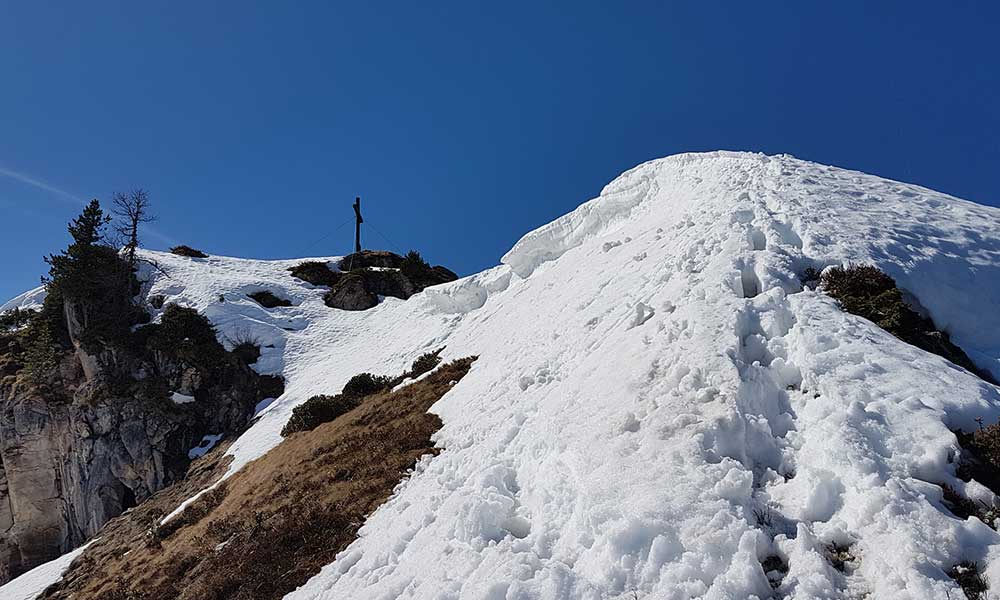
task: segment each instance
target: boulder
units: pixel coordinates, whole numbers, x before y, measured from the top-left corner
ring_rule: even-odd
[[[364,278],[360,274],[352,273],[343,277],[335,284],[331,290],[324,295],[324,301],[327,306],[344,310],[356,311],[370,309],[378,304],[378,295],[369,289]]]

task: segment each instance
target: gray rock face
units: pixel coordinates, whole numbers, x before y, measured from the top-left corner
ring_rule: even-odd
[[[76,351],[64,355],[60,369],[47,387],[28,383],[23,377],[9,376],[0,379],[0,583],[83,544],[109,520],[184,476],[190,460],[187,452],[209,434],[232,434],[245,428],[260,393],[258,376],[242,363],[229,363],[224,377],[208,377],[201,369],[159,354],[149,362],[128,365],[131,372],[144,374],[129,390],[114,391],[105,381],[110,365],[121,365],[126,360],[110,354],[89,356],[76,344]],[[194,396],[197,401],[178,405],[168,399],[168,390]],[[136,392],[144,381],[157,381],[158,391],[148,394]]]
[[[377,294],[368,289],[364,278],[358,275],[351,274],[342,277],[324,297],[324,302],[330,307],[354,311],[364,310],[374,307],[378,302]]]

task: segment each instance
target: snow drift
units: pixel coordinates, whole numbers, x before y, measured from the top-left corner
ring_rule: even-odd
[[[799,283],[803,270],[856,261],[875,264],[892,276],[980,367],[1000,378],[1000,212],[916,186],[794,159],[741,153],[684,154],[646,163],[620,176],[589,203],[522,238],[494,269],[356,314],[323,306],[322,291],[289,276],[294,261],[192,259],[147,252],[164,270],[150,270],[151,293],[203,311],[228,339],[251,334],[265,346],[257,370],[286,376],[286,391],[232,447],[232,473],[281,442],[279,432],[294,407],[314,394],[335,392],[357,372],[400,373],[417,355],[446,345],[444,359],[480,355],[471,372],[432,409],[445,423],[435,441],[445,452],[421,463],[390,500],[370,517],[353,544],[289,599],[390,598],[478,599],[749,598],[929,598],[962,597],[946,571],[963,560],[980,561],[991,580],[1000,582],[1000,535],[977,519],[959,520],[942,503],[941,483],[988,501],[990,490],[955,478],[960,448],[952,431],[1000,418],[999,390],[945,360],[907,345]],[[290,300],[293,306],[265,309],[245,296],[265,289]],[[828,546],[850,547],[850,564],[835,569]],[[787,573],[764,573],[770,556],[787,565]]]

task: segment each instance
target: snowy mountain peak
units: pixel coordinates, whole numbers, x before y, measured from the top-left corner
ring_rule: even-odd
[[[151,273],[151,294],[200,309],[226,336],[249,331],[265,346],[257,371],[285,375],[287,389],[231,447],[230,475],[282,442],[279,433],[294,407],[313,395],[339,390],[353,373],[399,373],[420,353],[445,346],[444,359],[479,355],[470,372],[431,409],[444,421],[434,440],[444,452],[426,460],[363,525],[358,538],[330,565],[287,598],[298,600],[349,598],[769,598],[957,598],[961,592],[945,573],[961,561],[978,561],[992,580],[1000,582],[1000,535],[975,518],[958,520],[942,503],[942,483],[974,499],[993,500],[992,491],[955,476],[962,450],[951,429],[974,430],[977,418],[994,423],[1000,415],[998,389],[947,361],[896,339],[870,322],[843,312],[834,300],[801,284],[804,271],[849,263],[877,264],[982,368],[999,377],[1000,211],[912,185],[782,156],[719,152],[678,155],[645,163],[623,174],[578,209],[522,237],[493,269],[358,313],[334,310],[322,304],[322,290],[289,276],[288,268],[301,261],[195,260],[147,252],[164,270]],[[245,297],[263,288],[290,300],[292,306],[267,310]]]

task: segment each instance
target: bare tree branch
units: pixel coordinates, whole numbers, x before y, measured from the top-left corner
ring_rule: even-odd
[[[112,211],[121,221],[114,229],[123,237],[125,258],[129,265],[134,267],[136,263],[136,252],[140,244],[138,229],[141,224],[155,221],[155,217],[149,213],[151,203],[145,190],[138,187],[127,194],[118,192],[114,197]]]

